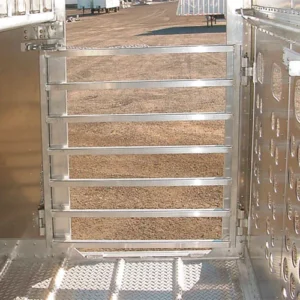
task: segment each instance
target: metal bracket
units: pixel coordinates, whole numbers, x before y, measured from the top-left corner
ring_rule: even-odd
[[[252,77],[253,78],[253,82],[256,82],[256,70],[255,65],[254,63],[252,67],[250,64],[250,60],[247,53],[246,53],[244,57],[242,59],[242,81],[241,81],[243,86],[248,86],[250,82],[250,78]]]
[[[40,236],[45,236],[45,212],[43,207],[41,207],[40,209],[39,207],[38,214],[38,218],[39,228]]]
[[[284,65],[288,68],[290,77],[291,76],[300,76],[300,53],[297,52],[288,48],[284,48],[283,53],[283,61]]]
[[[244,229],[247,228],[248,228],[248,221],[246,217],[245,219],[245,214],[244,210],[239,209],[237,213],[238,222],[237,233],[238,236],[243,236],[244,234]]]
[[[21,51],[25,52],[28,51],[38,51],[40,50],[55,51],[64,46],[57,43],[58,40],[64,39],[64,26],[63,22],[54,22],[52,23],[47,23],[36,25],[28,26],[24,28],[23,33],[23,41],[24,41],[21,45]]]
[[[25,41],[36,40],[63,39],[64,37],[64,26],[63,22],[54,22],[52,23],[45,23],[37,25],[28,26],[24,28],[23,35],[24,42]]]

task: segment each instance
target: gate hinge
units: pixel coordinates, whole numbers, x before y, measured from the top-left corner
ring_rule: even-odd
[[[284,48],[283,53],[283,61],[284,65],[288,68],[289,74],[291,76],[300,76],[300,53],[297,52],[288,48]]]
[[[246,217],[245,219],[245,214],[244,210],[240,209],[237,212],[238,225],[237,228],[237,235],[239,236],[243,236],[245,234],[244,231],[245,228],[248,228],[248,221]]]
[[[45,236],[45,211],[43,207],[41,207],[40,209],[39,207],[38,214],[38,220],[40,236]]]
[[[248,86],[250,82],[250,79],[252,76],[254,84],[256,81],[256,70],[255,63],[251,66],[250,60],[247,53],[246,53],[244,57],[242,59],[242,85],[244,86]]]

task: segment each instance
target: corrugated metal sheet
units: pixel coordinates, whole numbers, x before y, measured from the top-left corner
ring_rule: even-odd
[[[225,0],[179,0],[177,11],[177,15],[221,15],[226,14],[227,1]]]

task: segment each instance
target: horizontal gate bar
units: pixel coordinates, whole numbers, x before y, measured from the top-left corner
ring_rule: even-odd
[[[62,187],[60,186],[69,187],[129,187],[166,186],[223,186],[231,184],[231,178],[215,177],[205,177],[201,178],[127,178],[121,179],[117,178],[111,179],[65,179],[61,180],[57,179],[50,179],[50,187]]]
[[[202,146],[141,146],[107,147],[79,147],[57,148],[51,148],[47,151],[49,155],[139,155],[162,154],[211,154],[220,153],[222,154],[229,153],[231,149],[231,146],[209,145],[204,145]]]
[[[174,218],[187,217],[191,218],[198,217],[230,217],[230,210],[222,209],[215,209],[79,209],[57,210],[52,210],[52,217],[61,217],[94,218],[131,218],[135,217],[152,218]]]
[[[50,123],[64,122],[69,123],[85,123],[108,122],[156,122],[179,121],[211,121],[228,120],[232,118],[232,114],[224,113],[156,113],[150,113],[148,114],[111,114],[89,115],[78,115],[56,116],[51,116],[47,118],[47,122]]]
[[[100,56],[123,55],[137,55],[160,54],[173,54],[196,53],[224,53],[233,52],[235,46],[231,45],[190,45],[186,46],[161,46],[153,47],[119,48],[89,49],[69,49],[53,52],[47,52],[44,54],[48,57],[72,57],[95,56]]]
[[[219,248],[226,248],[230,247],[230,242],[221,240],[53,240],[53,244],[68,244],[78,248],[136,248],[166,248],[164,249],[171,248]]]
[[[183,257],[189,260],[193,260],[196,258],[201,258],[201,260],[209,260],[213,259],[224,260],[235,260],[240,258],[238,254],[233,253],[230,249],[222,248],[218,253],[210,254],[211,250],[206,250],[202,249],[198,250],[154,250],[150,251],[144,250],[145,251],[140,250],[134,251],[110,251],[92,252],[94,251],[88,252],[84,251],[84,256],[88,258],[93,258],[100,257],[100,259],[105,258],[110,259],[123,258],[127,258],[133,260],[142,258],[147,259],[153,260],[153,257],[158,258],[165,260],[169,260],[175,257]],[[226,251],[226,255],[222,254]]]
[[[125,81],[109,81],[87,82],[79,82],[57,83],[46,84],[46,91],[59,90],[94,90],[103,89],[107,90],[112,89],[132,89],[165,88],[181,88],[204,87],[227,87],[233,85],[233,79],[177,79],[173,80],[147,80]]]

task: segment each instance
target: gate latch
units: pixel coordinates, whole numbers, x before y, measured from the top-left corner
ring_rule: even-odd
[[[237,211],[238,225],[237,230],[237,234],[238,236],[242,236],[246,233],[244,233],[244,229],[248,227],[248,221],[246,217],[245,219],[245,214],[244,210],[240,209]]]
[[[45,212],[43,207],[40,207],[38,211],[38,220],[40,236],[45,236]]]
[[[288,68],[289,74],[291,76],[300,76],[300,53],[297,52],[288,48],[284,48],[283,53],[283,61],[284,65]]]
[[[22,52],[31,51],[56,51],[66,48],[62,45],[57,43],[52,44],[34,43],[22,43],[21,46],[21,50]]]
[[[252,76],[254,84],[256,81],[256,71],[255,64],[252,66],[251,67],[250,60],[247,53],[246,53],[244,57],[242,59],[242,85],[244,86],[248,86],[250,82],[250,79]]]

